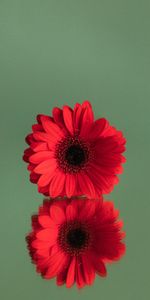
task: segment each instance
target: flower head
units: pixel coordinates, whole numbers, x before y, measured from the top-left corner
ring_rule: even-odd
[[[69,289],[75,282],[78,288],[92,284],[96,273],[102,277],[106,276],[106,268],[105,264],[111,262],[119,260],[125,252],[125,245],[122,241],[122,239],[125,235],[125,233],[121,231],[122,221],[117,220],[119,211],[114,209],[113,203],[106,201],[92,200],[79,198],[80,199],[65,199],[45,200],[39,210],[39,214],[32,216],[32,230],[26,237],[28,248],[33,262],[36,266],[37,271],[46,279],[50,279],[56,276],[57,285],[61,285],[66,284]]]
[[[23,158],[28,164],[28,169],[30,172],[30,180],[38,185],[38,191],[53,198],[66,195],[71,198],[74,195],[85,195],[91,198],[101,197],[99,195],[111,192],[114,186],[118,181],[117,174],[122,173],[122,163],[126,161],[122,154],[125,150],[125,139],[121,131],[117,131],[114,127],[110,126],[108,121],[102,117],[94,122],[94,116],[90,102],[86,101],[81,104],[77,103],[73,109],[66,105],[62,109],[55,107],[53,110],[53,117],[42,115],[37,115],[37,124],[32,125],[32,132],[25,138],[29,146],[25,151]]]

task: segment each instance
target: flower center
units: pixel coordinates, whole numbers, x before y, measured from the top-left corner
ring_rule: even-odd
[[[67,241],[69,245],[73,248],[79,249],[83,247],[85,244],[87,236],[85,231],[80,228],[75,228],[77,229],[73,229],[68,232],[67,237]]]
[[[67,222],[61,225],[60,228],[58,236],[58,242],[63,251],[70,254],[71,255],[78,255],[82,253],[88,248],[90,244],[90,240],[91,240],[89,231],[88,226],[77,221],[72,221],[68,223]]]
[[[76,137],[66,137],[66,138],[59,142],[56,146],[55,156],[59,166],[64,172],[65,173],[76,173],[85,168],[88,162],[91,157],[91,151],[89,145],[83,141],[80,140]]]
[[[71,145],[66,151],[65,160],[66,158],[66,160],[70,165],[77,166],[82,165],[80,164],[84,163],[85,159],[85,153],[83,149],[79,144],[74,144],[76,145]]]

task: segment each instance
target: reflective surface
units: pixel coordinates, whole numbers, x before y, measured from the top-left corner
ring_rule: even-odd
[[[47,300],[51,298],[58,299],[88,299],[123,300],[142,299],[146,300],[150,298],[149,279],[149,255],[150,251],[149,230],[149,213],[150,209],[149,188],[150,119],[150,86],[149,82],[150,74],[150,2],[146,0],[141,1],[131,0],[124,1],[115,0],[97,1],[81,0],[74,1],[46,0],[42,1],[28,0],[0,0],[0,103],[0,151],[1,155],[0,170],[1,195],[0,242],[1,246],[0,265],[0,292],[2,300],[17,299]],[[121,211],[121,216],[124,221],[126,233],[127,254],[121,261],[108,267],[108,277],[104,279],[97,278],[93,286],[79,291],[75,287],[69,291],[64,287],[60,288],[55,286],[55,280],[47,281],[42,280],[31,263],[26,249],[25,236],[30,229],[30,215],[35,212],[42,201],[42,195],[38,195],[36,187],[29,182],[26,166],[22,159],[23,151],[25,147],[24,137],[30,130],[35,118],[38,113],[49,114],[55,105],[60,106],[64,104],[74,105],[76,101],[81,101],[85,99],[91,100],[96,117],[105,117],[109,119],[112,125],[123,131],[128,141],[126,154],[127,158],[124,174],[120,176],[120,183],[106,199],[114,200],[115,204]]]

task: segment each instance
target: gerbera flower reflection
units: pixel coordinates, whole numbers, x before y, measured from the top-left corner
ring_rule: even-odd
[[[119,211],[115,210],[112,202],[86,199],[79,198],[79,199],[45,200],[39,210],[39,214],[32,217],[32,232],[28,234],[26,239],[27,241],[29,252],[38,272],[46,279],[57,278],[57,285],[62,285],[66,283],[67,288],[70,288],[75,282],[78,288],[81,288],[86,285],[90,285],[94,282],[95,274],[104,277],[107,273],[105,264],[111,262],[119,260],[125,252],[125,245],[122,240],[126,233],[121,232],[122,222],[117,220]]]
[[[62,109],[55,107],[53,110],[53,117],[42,115],[37,116],[38,123],[32,126],[33,132],[26,137],[26,141],[29,145],[24,154],[23,159],[29,163],[28,168],[30,172],[30,181],[38,184],[38,191],[44,195],[54,197],[67,195],[69,198],[74,195],[85,195],[92,198],[98,197],[102,194],[108,193],[112,191],[114,184],[118,183],[118,177],[115,175],[122,173],[122,168],[121,164],[125,162],[125,158],[121,155],[125,150],[125,139],[121,131],[117,131],[114,127],[110,126],[108,121],[103,118],[94,121],[94,116],[90,102],[86,101],[81,105],[77,103],[73,109],[66,105]]]

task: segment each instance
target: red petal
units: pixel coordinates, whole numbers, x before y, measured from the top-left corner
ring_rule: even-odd
[[[38,114],[36,117],[38,123],[41,124],[41,118],[42,114]]]
[[[78,133],[81,127],[81,123],[83,112],[83,110],[80,104],[76,103],[75,107],[74,108],[74,113],[73,118],[74,116],[73,120],[74,126],[75,131]]]
[[[66,174],[66,194],[69,199],[74,193],[75,187],[75,176],[71,174]]]
[[[65,182],[65,178],[66,178],[65,174],[59,171],[56,173],[55,174],[52,180],[50,185],[49,192],[50,196],[54,198],[60,195],[64,187]]]
[[[46,257],[44,258],[49,257],[50,253],[50,248],[45,248],[47,249],[38,249],[36,252],[37,255],[39,256]]]
[[[32,163],[36,164],[40,163],[44,160],[47,160],[54,157],[54,153],[51,151],[43,151],[36,153],[30,156],[29,161]]]
[[[31,144],[31,148],[35,151],[34,152],[44,151],[48,151],[48,147],[46,143],[44,142],[34,142]]]
[[[25,137],[26,144],[27,143],[29,145],[34,141],[33,136],[33,134],[31,133],[29,134]]]
[[[49,257],[40,257],[38,258],[37,267],[37,272],[43,274],[44,274],[47,269],[49,265],[50,259]]]
[[[43,215],[41,216],[39,216],[38,219],[39,222],[42,227],[47,228],[52,228],[50,227],[55,228],[56,226],[54,222],[53,222],[49,216]]]
[[[46,196],[49,196],[49,189],[48,185],[43,187],[38,186],[38,192],[41,193]]]
[[[66,263],[66,265],[57,276],[57,285],[60,286],[64,284],[65,284],[67,275],[67,273],[69,265],[69,259]]]
[[[49,242],[52,246],[56,241],[58,233],[58,231],[57,227],[54,228],[50,228],[49,230],[49,228],[41,230],[36,233],[36,237],[40,240],[42,241],[46,241]]]
[[[90,111],[89,115],[90,113],[90,116],[92,122],[94,118],[93,109],[92,111],[92,106],[89,100],[84,100],[84,102],[82,104],[82,108],[88,108]]]
[[[103,201],[103,206],[101,214],[102,215],[101,218],[101,222],[104,223],[108,222],[108,224],[110,220],[113,220],[114,223],[114,221],[119,215],[119,210],[115,209],[114,206],[113,202],[109,201],[105,201],[104,203]]]
[[[55,170],[54,173],[48,173],[41,175],[38,181],[38,184],[39,188],[43,187],[49,184],[51,180],[55,174]]]
[[[80,213],[79,211],[79,216],[82,220],[91,218],[93,217],[95,212],[96,206],[97,201],[92,199],[93,200],[88,200],[86,201],[86,205],[85,205],[82,207]],[[98,201],[100,201],[99,198]]]
[[[95,198],[95,189],[93,185],[93,184],[88,176],[84,173],[79,173],[78,175],[77,173],[78,182],[79,188],[80,186],[81,193],[82,195],[86,195],[90,197],[91,198]]]
[[[53,117],[56,123],[60,126],[60,125],[63,126],[64,126],[63,114],[62,109],[58,108],[59,107],[54,107],[52,111]]]
[[[40,124],[33,124],[32,127],[32,131],[34,132],[39,131],[43,131],[42,125]]]
[[[65,284],[68,270],[70,263],[71,260],[68,256],[64,266],[61,271],[61,273],[60,271],[57,275],[57,285],[60,285],[58,286]]]
[[[39,207],[39,215],[48,215],[49,217],[49,209],[51,204],[52,206],[52,202],[50,200],[46,199],[42,202],[44,203],[40,206]]]
[[[98,251],[102,258],[112,260],[112,261],[120,259],[120,258],[125,252],[125,248],[126,250],[125,244],[120,242],[121,238],[122,238],[121,234],[117,228],[115,226],[111,225],[109,227],[108,223],[107,226],[103,227],[101,231],[97,236],[96,238],[97,242],[96,247],[97,251]]]
[[[74,284],[75,278],[76,261],[76,257],[73,257],[70,264],[67,275],[66,282],[66,287],[69,288]]]
[[[91,130],[89,136],[90,139],[99,139],[99,138],[103,132],[103,131],[109,127],[109,123],[105,118],[101,118],[101,119],[96,120],[91,128]]]
[[[82,256],[83,270],[85,279],[86,283],[86,284],[91,285],[93,282],[95,278],[95,273],[94,269],[90,260],[90,257],[84,255]]]
[[[86,135],[90,133],[89,132],[93,123],[94,118],[92,108],[89,102],[87,102],[87,101],[83,103],[82,107],[86,107],[85,108],[83,115],[81,128],[80,132],[80,136],[83,137],[88,136]]]
[[[36,167],[35,166],[34,172],[38,174],[44,174],[49,172],[50,173],[54,172],[57,166],[56,164],[56,160],[54,159],[48,159],[50,160],[46,160],[41,163]]]
[[[23,157],[22,157],[24,161],[29,162],[29,157],[34,153],[32,149],[30,148],[26,148],[28,149],[25,149]]]
[[[66,127],[70,133],[72,136],[74,132],[73,125],[73,113],[72,109],[68,106],[64,106],[63,109],[63,116]]]
[[[65,125],[63,117],[63,113],[62,109],[58,108],[59,107],[54,107],[52,112],[53,114],[53,116],[55,121],[58,125],[63,131],[66,135],[68,132]]]
[[[30,181],[33,183],[37,183],[38,180],[40,175],[39,174],[35,174],[33,171],[30,175]]]
[[[106,277],[107,275],[107,271],[105,266],[103,262],[102,261],[98,263],[97,264],[97,269],[96,270],[99,275],[103,277]]]
[[[85,284],[83,272],[82,265],[79,261],[79,259],[77,259],[76,266],[76,277],[77,287],[79,288],[83,288]]]
[[[33,132],[33,136],[35,140],[40,141],[48,142],[50,138],[50,137],[47,133],[38,131],[34,133]]]
[[[44,278],[49,279],[55,276],[60,272],[61,272],[61,271],[66,263],[67,259],[67,256],[63,253],[59,251],[53,255],[50,259],[49,267],[48,270],[44,276]]]
[[[63,137],[63,133],[62,131],[56,123],[52,122],[48,116],[44,116],[44,114],[41,118],[41,120],[44,130],[53,137],[56,138],[57,141],[60,137]]]
[[[69,204],[66,209],[66,214],[67,220],[74,220],[76,217],[76,210],[74,205],[70,204]]]
[[[31,244],[32,247],[36,249],[47,249],[51,247],[51,242],[43,241],[39,240],[35,239],[37,240],[34,240]]]
[[[90,164],[87,171],[91,180],[94,184],[95,185],[101,190],[101,193],[107,193],[111,192],[113,187],[114,181],[114,175],[108,175],[110,176],[101,173],[101,168],[97,167],[96,164]]]
[[[50,208],[50,215],[52,219],[56,224],[60,224],[66,220],[66,218],[64,212],[62,208],[55,205],[52,205]]]

